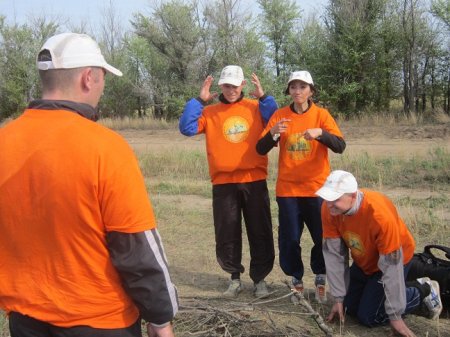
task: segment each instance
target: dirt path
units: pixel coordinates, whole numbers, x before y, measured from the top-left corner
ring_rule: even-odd
[[[435,125],[418,127],[404,126],[396,126],[380,127],[347,125],[345,123],[342,128],[347,144],[346,153],[353,155],[362,152],[366,152],[376,156],[396,155],[401,156],[423,155],[435,148],[442,147],[450,151],[450,124]],[[122,130],[120,132],[129,142],[137,152],[149,150],[157,150],[174,147],[181,148],[187,148],[204,149],[204,137],[200,135],[192,137],[186,137],[180,134],[178,130],[174,129],[166,130]]]

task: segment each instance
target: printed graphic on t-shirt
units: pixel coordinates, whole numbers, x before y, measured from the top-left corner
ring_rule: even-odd
[[[291,135],[287,138],[286,145],[286,150],[291,159],[296,160],[302,160],[310,156],[311,152],[311,142],[305,139],[303,133],[296,133]]]
[[[359,235],[355,233],[350,231],[346,231],[343,235],[343,238],[346,243],[347,247],[351,250],[353,256],[362,256],[366,253],[365,252],[364,246],[361,239]]]
[[[248,137],[249,131],[249,124],[247,120],[242,117],[238,116],[232,116],[225,121],[223,125],[223,132],[226,139],[230,142],[235,143],[239,143],[243,141]]]

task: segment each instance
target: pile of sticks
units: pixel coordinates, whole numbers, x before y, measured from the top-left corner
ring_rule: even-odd
[[[217,337],[278,337],[303,337],[312,335],[306,326],[301,327],[279,322],[273,316],[291,316],[288,322],[296,319],[300,316],[313,318],[326,337],[332,337],[332,330],[327,326],[322,318],[302,295],[296,294],[295,290],[289,289],[289,292],[275,298],[272,296],[268,299],[257,299],[250,302],[242,302],[226,300],[219,298],[203,298],[199,297],[181,298],[180,310],[175,319],[174,326],[176,336]],[[297,297],[299,306],[287,305],[293,310],[285,310],[286,303],[282,304],[283,311],[275,303],[292,296]],[[301,306],[301,311],[297,308]]]

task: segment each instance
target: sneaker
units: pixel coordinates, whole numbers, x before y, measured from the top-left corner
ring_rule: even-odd
[[[269,296],[269,292],[267,288],[266,282],[263,280],[262,280],[259,282],[254,284],[254,296],[258,298],[265,298]]]
[[[294,290],[302,295],[304,294],[304,288],[303,281],[301,280],[299,280],[294,277],[292,277],[292,286],[293,290]]]
[[[297,279],[294,277],[292,277],[292,286],[291,288],[292,294],[290,297],[291,302],[295,305],[298,305],[299,303],[299,297],[297,296],[303,297],[304,295],[304,286],[302,281]]]
[[[230,298],[234,298],[238,296],[242,289],[241,281],[238,279],[234,279],[232,280],[231,280],[228,288],[223,294],[224,297]]]
[[[318,303],[325,304],[327,301],[326,289],[325,285],[316,285],[315,290],[315,299]]]
[[[326,276],[323,274],[317,274],[315,278],[315,298],[318,303],[325,303],[327,302],[326,289],[325,285],[326,283]]]
[[[424,277],[416,280],[421,284],[428,283],[430,286],[430,294],[423,299],[422,303],[425,307],[428,314],[427,317],[433,320],[437,319],[440,315],[442,311],[443,307],[442,302],[440,296],[440,290],[438,281],[431,280],[427,277]]]

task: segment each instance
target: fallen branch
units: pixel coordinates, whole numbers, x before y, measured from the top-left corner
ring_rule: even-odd
[[[287,297],[291,296],[293,294],[289,293],[280,297],[278,297],[274,299],[268,300],[257,302],[252,301],[247,304],[251,305],[257,305],[269,303],[278,301]]]
[[[325,332],[326,336],[327,337],[333,337],[333,330],[329,327],[326,324],[324,320],[318,312],[314,310],[309,302],[305,299],[304,295],[296,290],[290,286],[289,282],[285,280],[284,282],[291,291],[291,294],[294,295],[301,305],[305,307],[309,313],[311,313],[312,317],[316,322],[321,330]]]

